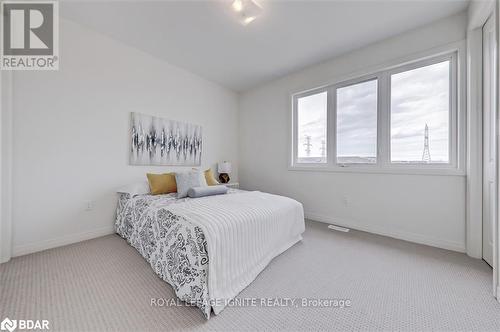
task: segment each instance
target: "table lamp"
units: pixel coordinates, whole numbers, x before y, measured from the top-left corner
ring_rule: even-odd
[[[220,163],[219,162],[218,167],[219,179],[221,183],[228,183],[230,180],[229,174],[227,173],[231,173],[232,168],[231,163],[227,161],[224,161]]]

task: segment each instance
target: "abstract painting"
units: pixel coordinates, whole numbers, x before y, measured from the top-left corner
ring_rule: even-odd
[[[131,142],[130,165],[168,165],[191,166],[197,166],[201,165],[202,146],[202,128],[201,126],[133,112],[131,122]]]

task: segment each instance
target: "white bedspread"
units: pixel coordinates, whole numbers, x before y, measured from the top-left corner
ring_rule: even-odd
[[[169,206],[169,210],[176,215],[184,216],[187,220],[202,229],[207,239],[209,262],[208,285],[209,295],[213,310],[217,314],[224,309],[228,301],[232,299],[255,279],[258,274],[267,266],[272,259],[300,240],[305,229],[303,208],[301,203],[286,197],[259,192],[243,192],[233,195],[227,195],[213,196],[189,200],[183,203]]]

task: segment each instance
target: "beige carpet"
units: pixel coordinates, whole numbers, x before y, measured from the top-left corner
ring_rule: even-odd
[[[168,330],[197,329],[226,331],[249,330],[449,330],[500,331],[500,306],[491,295],[491,269],[482,261],[469,258],[465,255],[356,231],[345,234],[327,230],[325,224],[308,222],[304,240],[274,260],[256,280],[240,294],[239,298],[348,298],[352,303],[350,308],[274,307],[251,306],[227,308],[218,316],[206,321],[195,307],[154,307],[150,305],[151,298],[173,298],[172,288],[157,277],[142,257],[120,237],[113,235],[17,258],[0,266],[0,320],[6,317],[13,319],[49,319],[51,331],[144,330]]]

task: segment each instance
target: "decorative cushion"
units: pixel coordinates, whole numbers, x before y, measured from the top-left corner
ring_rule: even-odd
[[[192,170],[194,171],[182,172],[175,173],[175,177],[177,186],[177,197],[182,198],[187,197],[188,190],[193,187],[206,187],[207,183],[204,174],[200,171]]]
[[[175,173],[155,174],[148,173],[147,176],[151,193],[153,195],[173,193],[177,191],[176,180]]]
[[[204,175],[208,186],[212,186],[220,184],[219,183],[215,178],[215,177],[211,169],[208,169],[204,171]]]
[[[225,194],[227,193],[228,189],[226,186],[222,185],[213,185],[215,186],[198,187],[194,187],[189,189],[188,192],[188,196],[193,198],[197,198],[201,197],[214,195]]]

